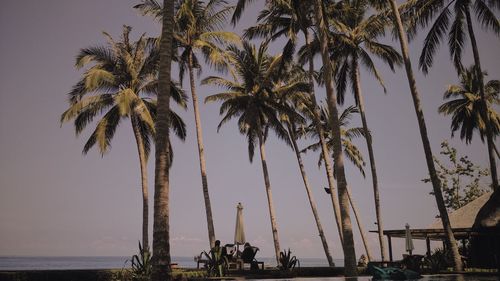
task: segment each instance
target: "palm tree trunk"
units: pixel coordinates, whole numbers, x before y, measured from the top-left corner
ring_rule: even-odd
[[[365,112],[364,106],[364,102],[363,97],[361,93],[361,85],[360,80],[359,65],[356,57],[353,61],[354,65],[355,77],[354,85],[355,95],[358,102],[358,107],[360,112],[361,118],[369,155],[372,180],[374,196],[376,216],[377,221],[378,235],[379,242],[382,261],[387,260],[385,241],[383,238],[383,227],[381,211],[380,204],[380,197],[378,185],[378,181],[375,160],[373,148],[372,138],[368,128]]]
[[[278,265],[279,263],[280,249],[278,231],[274,207],[272,197],[271,187],[270,182],[269,175],[267,167],[266,159],[265,146],[263,139],[262,132],[259,132],[259,137],[258,135],[259,141],[260,153],[262,166],[265,185],[268,202],[269,212],[274,244],[275,249],[276,261]]]
[[[330,253],[327,241],[322,227],[317,209],[316,203],[311,190],[302,159],[296,140],[294,130],[288,123],[288,130],[296,156],[306,191],[309,200],[310,206],[318,229],[319,235],[329,264],[332,268],[334,265],[332,257]]]
[[[190,54],[188,63],[190,83],[192,96],[192,100],[195,117],[195,122],[198,148],[200,164],[200,168],[202,181],[202,187],[205,205],[207,221],[210,248],[213,248],[215,244],[215,233],[209,193],[205,160],[204,151],[203,137],[202,132],[201,122],[196,91],[194,78],[193,67],[193,63],[192,54]]]
[[[139,156],[141,175],[142,192],[143,200],[143,210],[142,233],[142,243],[143,249],[149,249],[148,232],[149,211],[148,196],[147,164],[147,156],[144,147],[144,142],[140,131],[138,126],[137,117],[132,115],[131,120]]]
[[[355,217],[362,240],[367,256],[368,261],[372,261],[372,254],[368,244],[368,241],[366,237],[366,232],[364,228],[364,226],[359,215],[358,209],[352,197],[351,190],[350,192],[350,188],[348,185],[347,190],[347,191],[350,203]]]
[[[447,211],[443,198],[441,187],[441,183],[437,175],[433,159],[432,152],[428,136],[423,112],[421,106],[420,98],[417,90],[415,78],[413,74],[409,53],[407,39],[403,27],[397,5],[395,0],[389,0],[397,29],[400,41],[401,49],[411,94],[413,99],[414,106],[417,117],[420,133],[422,140],[425,156],[429,172],[437,205],[445,232],[445,241],[448,247],[452,252],[454,263],[454,270],[458,271],[462,271],[462,264],[456,241],[454,237]]]
[[[320,111],[317,102],[314,89],[314,81],[313,77],[314,69],[313,55],[311,51],[309,54],[309,82],[311,89],[311,100],[314,108],[313,113],[314,121],[319,138],[327,177],[333,209],[334,210],[335,220],[341,243],[343,244],[342,226],[341,224],[340,209],[338,201],[338,196],[335,190],[335,184],[332,166],[328,148],[325,139],[325,134],[323,129],[321,125],[320,116]],[[306,46],[310,46],[310,40],[307,28],[303,29]]]
[[[469,35],[471,41],[473,53],[475,68],[479,80],[479,84],[480,96],[482,105],[481,116],[485,123],[486,129],[487,143],[489,160],[490,164],[490,168],[492,180],[492,189],[494,190],[498,189],[498,177],[496,165],[494,146],[493,140],[493,136],[491,124],[489,117],[488,106],[485,95],[484,84],[484,78],[481,66],[478,48],[473,29],[469,7],[470,6],[466,5],[465,11]]]
[[[322,0],[315,0],[315,13],[316,23],[320,44],[321,53],[324,70],[324,76],[327,95],[327,101],[330,112],[330,120],[332,127],[333,146],[335,174],[338,182],[339,204],[341,214],[343,237],[343,243],[345,270],[345,276],[357,276],[357,268],[352,227],[349,211],[349,203],[347,191],[347,183],[345,175],[342,150],[341,143],[340,126],[338,115],[337,103],[332,79],[332,68],[328,53],[328,31],[326,26],[322,9]]]
[[[154,206],[153,239],[152,274],[151,281],[160,281],[171,280],[172,276],[171,271],[170,241],[169,222],[169,191],[170,187],[169,176],[169,158],[170,154],[169,145],[169,126],[170,94],[171,67],[173,30],[174,0],[164,0],[163,5],[162,30],[160,44],[159,81],[159,90],[157,104],[156,137],[155,162],[155,183]]]

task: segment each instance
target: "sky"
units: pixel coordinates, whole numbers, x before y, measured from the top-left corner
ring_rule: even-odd
[[[0,255],[35,256],[129,256],[137,252],[137,245],[141,237],[142,210],[139,161],[130,123],[126,119],[117,131],[110,152],[103,156],[95,149],[82,156],[82,148],[94,127],[90,125],[80,136],[76,137],[72,123],[60,124],[59,119],[68,106],[67,94],[84,72],[74,67],[75,58],[80,48],[106,43],[102,30],[119,39],[123,24],[133,26],[131,38],[136,39],[144,32],[155,37],[160,31],[160,25],[150,18],[141,16],[132,7],[140,0],[44,0],[5,0],[0,11],[0,179]],[[428,174],[415,114],[404,70],[400,67],[394,74],[376,60],[387,85],[387,95],[367,72],[361,73],[368,122],[372,132],[378,171],[384,229],[402,229],[407,222],[414,228],[423,228],[433,221],[437,212],[434,198],[429,194],[432,186],[421,181]],[[234,236],[237,202],[243,203],[246,235],[249,242],[261,248],[260,257],[273,256],[273,244],[260,158],[256,155],[253,164],[248,161],[246,138],[240,135],[234,122],[227,123],[217,134],[217,125],[220,120],[218,103],[200,104],[210,193],[217,239],[230,244]],[[291,149],[271,135],[266,144],[268,164],[282,250],[290,248],[297,257],[325,257],[299,172],[295,156]],[[193,256],[209,247],[191,103],[187,112],[177,109],[188,125],[188,139],[184,142],[174,139],[175,160],[171,172],[171,253],[175,256]],[[459,81],[450,62],[446,45],[441,47],[429,75],[425,76],[416,68],[423,37],[419,36],[409,45],[433,152],[437,155],[442,141],[450,138],[450,118],[436,113],[446,87]],[[322,188],[327,186],[324,170],[317,167],[318,154],[308,153],[303,157],[333,258],[342,258],[342,251],[335,226],[330,198]],[[357,169],[348,163],[346,167],[347,179],[367,230],[376,230],[371,176],[367,165],[367,178],[363,178]],[[477,31],[483,69],[488,71],[489,79],[500,78],[499,39],[490,34]],[[456,137],[449,142],[476,163],[488,168],[486,147],[476,135],[468,146]],[[255,1],[246,11],[235,33],[254,23],[263,2]],[[154,162],[152,156],[147,167],[151,198],[153,194]],[[199,85],[197,80],[199,100],[219,89]],[[373,253],[379,256],[377,235],[371,233],[368,240]],[[353,224],[357,257],[364,253],[357,229]],[[393,241],[396,256],[402,254],[404,241]],[[276,41],[269,50],[276,55],[282,47],[283,41]],[[465,66],[472,62],[470,48],[468,44],[464,56]],[[369,161],[364,141],[360,139],[355,142]],[[415,253],[425,253],[425,244],[417,241]],[[381,42],[400,46],[390,38],[382,38]],[[201,77],[215,74],[206,67]],[[308,140],[299,142],[302,148],[312,142]],[[361,123],[356,117],[351,124],[359,127]],[[324,89],[319,89],[317,96],[324,98]],[[345,106],[355,103],[349,95]],[[189,95],[188,80],[182,84]]]

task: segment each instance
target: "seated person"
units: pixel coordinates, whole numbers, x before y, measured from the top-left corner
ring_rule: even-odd
[[[258,265],[259,263],[255,258],[255,256],[259,248],[251,246],[249,242],[245,243],[244,249],[242,253],[241,258],[242,259],[244,263],[250,263],[251,270],[252,269],[258,269]]]

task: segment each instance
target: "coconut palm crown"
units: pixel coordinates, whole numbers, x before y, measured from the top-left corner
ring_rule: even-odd
[[[465,139],[466,143],[471,143],[474,132],[478,131],[482,141],[484,142],[486,128],[485,123],[481,116],[482,104],[479,89],[479,81],[473,66],[468,67],[460,76],[460,85],[449,85],[443,96],[444,100],[448,100],[439,107],[439,113],[446,115],[451,115],[452,121],[451,123],[452,137],[456,131],[460,131],[460,139]],[[500,80],[490,80],[485,85],[485,94],[488,106],[487,110],[492,127],[493,135],[496,136],[500,134],[500,117],[496,111],[491,107],[500,104]],[[486,76],[485,72],[483,75]]]
[[[260,135],[266,140],[270,128],[277,136],[287,144],[291,145],[286,129],[282,124],[278,115],[285,114],[298,119],[302,118],[290,108],[280,103],[278,99],[278,94],[293,87],[309,87],[303,82],[279,86],[275,82],[279,75],[275,70],[281,60],[281,56],[273,57],[267,54],[267,43],[262,43],[258,49],[245,40],[241,50],[236,46],[232,45],[228,49],[235,68],[235,73],[241,81],[232,81],[219,77],[211,76],[204,79],[201,84],[211,84],[225,88],[228,91],[206,97],[205,102],[222,101],[220,112],[224,116],[218,125],[218,131],[226,123],[232,119],[238,117],[238,126],[241,133],[247,135],[249,160],[253,160],[255,145]]]
[[[458,73],[461,73],[464,68],[462,64],[462,55],[467,38],[466,33],[470,36],[475,36],[467,30],[468,26],[472,24],[470,15],[471,9],[477,20],[483,29],[491,31],[498,36],[500,33],[500,23],[494,11],[500,11],[500,5],[498,1],[478,0],[411,0],[405,4],[406,10],[403,15],[407,20],[410,27],[408,31],[411,37],[417,32],[417,28],[431,26],[424,40],[424,44],[419,61],[419,67],[427,74],[433,63],[434,56],[445,35],[448,39],[448,46],[451,58]]]

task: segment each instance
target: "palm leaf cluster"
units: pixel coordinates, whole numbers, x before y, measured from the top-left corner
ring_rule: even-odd
[[[431,26],[425,37],[424,42],[419,60],[419,65],[424,73],[428,73],[433,64],[435,55],[444,37],[447,37],[447,43],[451,59],[456,69],[459,74],[465,70],[462,61],[462,55],[467,42],[467,36],[470,36],[467,31],[468,25],[472,24],[471,20],[468,16],[472,10],[481,27],[485,30],[491,31],[498,36],[500,33],[500,23],[495,12],[500,11],[500,6],[497,1],[485,0],[411,0],[406,3],[406,8],[403,14],[408,23],[408,32],[412,38],[417,33],[418,28]]]
[[[262,44],[258,49],[254,46],[247,42],[243,42],[242,50],[235,46],[228,47],[229,55],[233,63],[235,74],[242,82],[231,81],[221,77],[212,76],[204,79],[201,84],[210,84],[220,86],[226,89],[227,91],[212,95],[206,98],[206,102],[222,101],[220,112],[223,117],[218,126],[218,130],[226,123],[234,118],[238,118],[237,122],[239,131],[247,137],[249,158],[252,162],[256,144],[259,138],[265,141],[271,128],[279,139],[283,140],[286,144],[291,145],[287,131],[280,119],[279,115],[286,115],[298,120],[304,119],[290,108],[280,103],[278,99],[280,95],[294,90],[308,87],[307,83],[298,82],[287,85],[281,85],[277,82],[279,74],[275,71],[281,60],[281,56],[271,56],[267,54],[267,44]]]
[[[460,131],[460,138],[465,140],[466,143],[471,143],[474,131],[478,131],[480,136],[483,141],[486,133],[486,126],[480,112],[484,110],[479,93],[479,86],[477,75],[472,66],[463,71],[460,77],[460,85],[449,85],[442,98],[449,101],[442,104],[439,108],[439,112],[445,115],[451,115],[452,121],[451,126],[452,136],[456,131]],[[485,92],[488,105],[487,110],[492,127],[494,136],[500,135],[500,117],[493,107],[500,104],[500,80],[490,80],[485,85]]]
[[[79,69],[88,66],[82,77],[68,94],[70,106],[61,116],[61,123],[74,120],[75,132],[79,135],[97,116],[104,115],[97,123],[96,127],[84,146],[83,152],[87,153],[96,143],[102,155],[109,150],[112,139],[121,121],[125,118],[130,118],[133,125],[139,129],[147,155],[150,150],[151,137],[154,136],[154,121],[156,113],[156,104],[155,97],[158,91],[157,73],[158,69],[159,53],[155,42],[146,38],[144,34],[135,42],[130,42],[129,35],[131,30],[130,26],[124,26],[122,41],[116,42],[109,34],[103,33],[108,41],[108,46],[94,46],[82,49],[76,59],[75,66]],[[185,139],[186,135],[185,125],[180,116],[171,110],[170,116],[171,128],[179,138]],[[171,98],[181,107],[186,108],[187,95],[173,82],[171,88]]]

